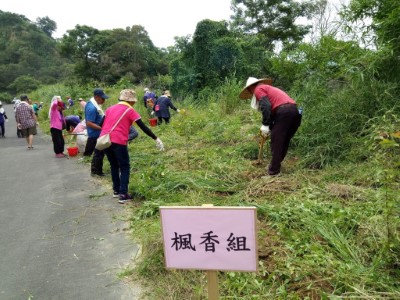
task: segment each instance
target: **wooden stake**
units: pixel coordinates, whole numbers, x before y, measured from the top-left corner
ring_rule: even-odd
[[[217,300],[219,299],[218,280],[218,276],[217,271],[207,271],[208,289],[208,299],[211,300]]]

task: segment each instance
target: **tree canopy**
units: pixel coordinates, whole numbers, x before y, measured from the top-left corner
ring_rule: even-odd
[[[55,28],[54,22],[48,18],[43,18],[41,24],[45,27],[39,27],[23,16],[7,12],[0,11],[0,29],[1,33],[0,40],[0,90],[7,92],[11,95],[28,90],[38,86],[38,83],[47,84],[56,82],[62,77],[59,69],[62,68],[62,61],[57,50],[57,44],[55,40],[51,38],[51,28]],[[36,79],[34,85],[23,86],[19,83],[27,81],[23,79],[28,77]],[[43,24],[52,25],[47,27]],[[18,80],[20,76],[23,80]]]
[[[264,47],[268,50],[272,51],[277,43],[280,42],[285,46],[299,43],[310,30],[310,25],[303,25],[295,22],[302,18],[310,18],[316,7],[314,1],[303,1],[301,2],[293,0],[255,0],[251,1],[245,0],[232,0],[232,6],[233,14],[231,17],[231,25],[233,29],[243,34],[254,35],[259,35],[263,38]]]

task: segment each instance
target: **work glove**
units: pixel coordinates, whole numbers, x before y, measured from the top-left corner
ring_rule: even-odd
[[[153,116],[155,112],[153,110],[151,113],[152,117]]]
[[[177,113],[181,112],[180,111],[180,109],[177,109]]]
[[[264,137],[268,137],[270,133],[270,129],[269,126],[262,125],[260,128],[261,135]]]
[[[158,138],[156,140],[156,146],[160,151],[164,151],[164,145],[162,141]]]

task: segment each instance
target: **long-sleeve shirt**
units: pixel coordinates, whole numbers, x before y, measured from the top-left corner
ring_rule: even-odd
[[[174,110],[177,111],[177,109],[172,103],[169,97],[168,97],[164,95],[162,96],[161,96],[157,99],[153,108],[157,117],[168,118],[170,117],[169,107],[170,108]]]

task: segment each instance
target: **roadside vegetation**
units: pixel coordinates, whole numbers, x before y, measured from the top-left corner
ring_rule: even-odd
[[[205,299],[207,294],[205,273],[200,271],[165,270],[164,265],[159,212],[159,206],[177,205],[182,206],[196,206],[209,203],[219,206],[257,206],[258,220],[259,269],[257,273],[219,272],[221,299],[314,299],[342,298],[369,299],[395,299],[400,297],[399,279],[400,235],[399,211],[400,165],[400,118],[391,110],[359,125],[360,131],[343,133],[355,135],[349,142],[338,137],[336,131],[320,126],[312,127],[314,137],[325,137],[326,141],[319,146],[334,150],[339,147],[341,151],[326,152],[323,157],[318,148],[306,144],[308,127],[323,116],[329,118],[328,108],[336,101],[334,96],[325,100],[319,111],[311,112],[305,110],[302,126],[295,137],[289,154],[284,163],[282,176],[273,178],[267,176],[265,171],[270,155],[268,147],[264,147],[263,164],[258,164],[259,113],[251,110],[248,101],[236,101],[241,84],[229,81],[215,93],[215,97],[202,102],[190,98],[175,103],[177,107],[184,109],[183,113],[173,115],[171,124],[152,128],[165,144],[166,152],[158,152],[152,140],[139,131],[139,137],[130,144],[131,166],[130,190],[139,196],[129,207],[132,238],[142,246],[142,254],[135,269],[127,272],[129,277],[141,280],[148,287],[149,299]],[[107,105],[115,103],[119,92],[124,86],[107,91],[112,97]],[[148,117],[142,104],[138,102],[135,107],[146,122]],[[346,118],[354,123],[360,112],[356,111]],[[332,120],[330,128],[348,125]],[[42,113],[42,125],[46,124],[46,108]],[[139,95],[143,95],[143,87],[136,87]],[[342,102],[349,103],[352,99],[341,97]],[[56,87],[59,93],[67,93],[60,87]],[[38,90],[38,95],[49,90]],[[301,104],[305,99],[299,98]]]
[[[199,22],[192,37],[177,37],[175,45],[166,49],[155,49],[141,25],[123,30],[100,31],[86,26],[77,26],[59,41],[52,40],[47,49],[57,53],[53,59],[62,66],[63,72],[54,72],[54,60],[47,61],[52,67],[41,66],[44,60],[43,52],[23,51],[16,58],[14,49],[25,47],[18,30],[43,38],[53,31],[39,33],[51,23],[49,19],[39,20],[35,26],[24,19],[0,11],[0,27],[7,29],[0,39],[5,50],[0,58],[3,77],[0,100],[11,100],[12,96],[27,93],[35,101],[44,101],[44,108],[40,113],[39,120],[44,132],[48,132],[48,107],[54,95],[90,98],[95,87],[102,87],[111,98],[106,101],[105,107],[116,103],[120,90],[134,87],[140,100],[135,106],[146,123],[149,117],[141,101],[144,87],[149,87],[159,95],[166,89],[171,89],[174,105],[181,109],[181,113],[172,115],[171,124],[152,128],[165,144],[166,151],[159,152],[152,141],[139,130],[139,137],[129,145],[131,160],[130,191],[136,193],[137,199],[127,207],[133,239],[142,246],[141,255],[134,269],[125,269],[119,276],[123,278],[141,280],[147,288],[149,299],[207,299],[206,277],[203,271],[165,270],[158,206],[196,206],[208,203],[218,206],[256,206],[258,221],[259,273],[220,272],[219,276],[221,299],[400,299],[400,293],[400,66],[400,8],[398,0],[353,0],[341,11],[340,18],[334,22],[327,18],[327,1],[314,1],[300,4],[291,0],[269,1],[248,1],[234,0],[232,23],[204,20]],[[238,95],[248,76],[260,78],[271,77],[274,85],[283,88],[303,109],[303,120],[284,162],[281,177],[266,177],[266,167],[270,158],[268,144],[264,147],[263,164],[258,164],[260,113],[250,109],[250,102],[239,100]],[[42,67],[36,76],[25,77],[26,53],[37,54],[35,62]],[[314,22],[313,27],[296,26],[295,19],[309,16]],[[65,112],[71,114],[79,114],[78,105]],[[267,10],[264,2],[277,6]],[[305,42],[304,37],[307,32],[312,40]]]

